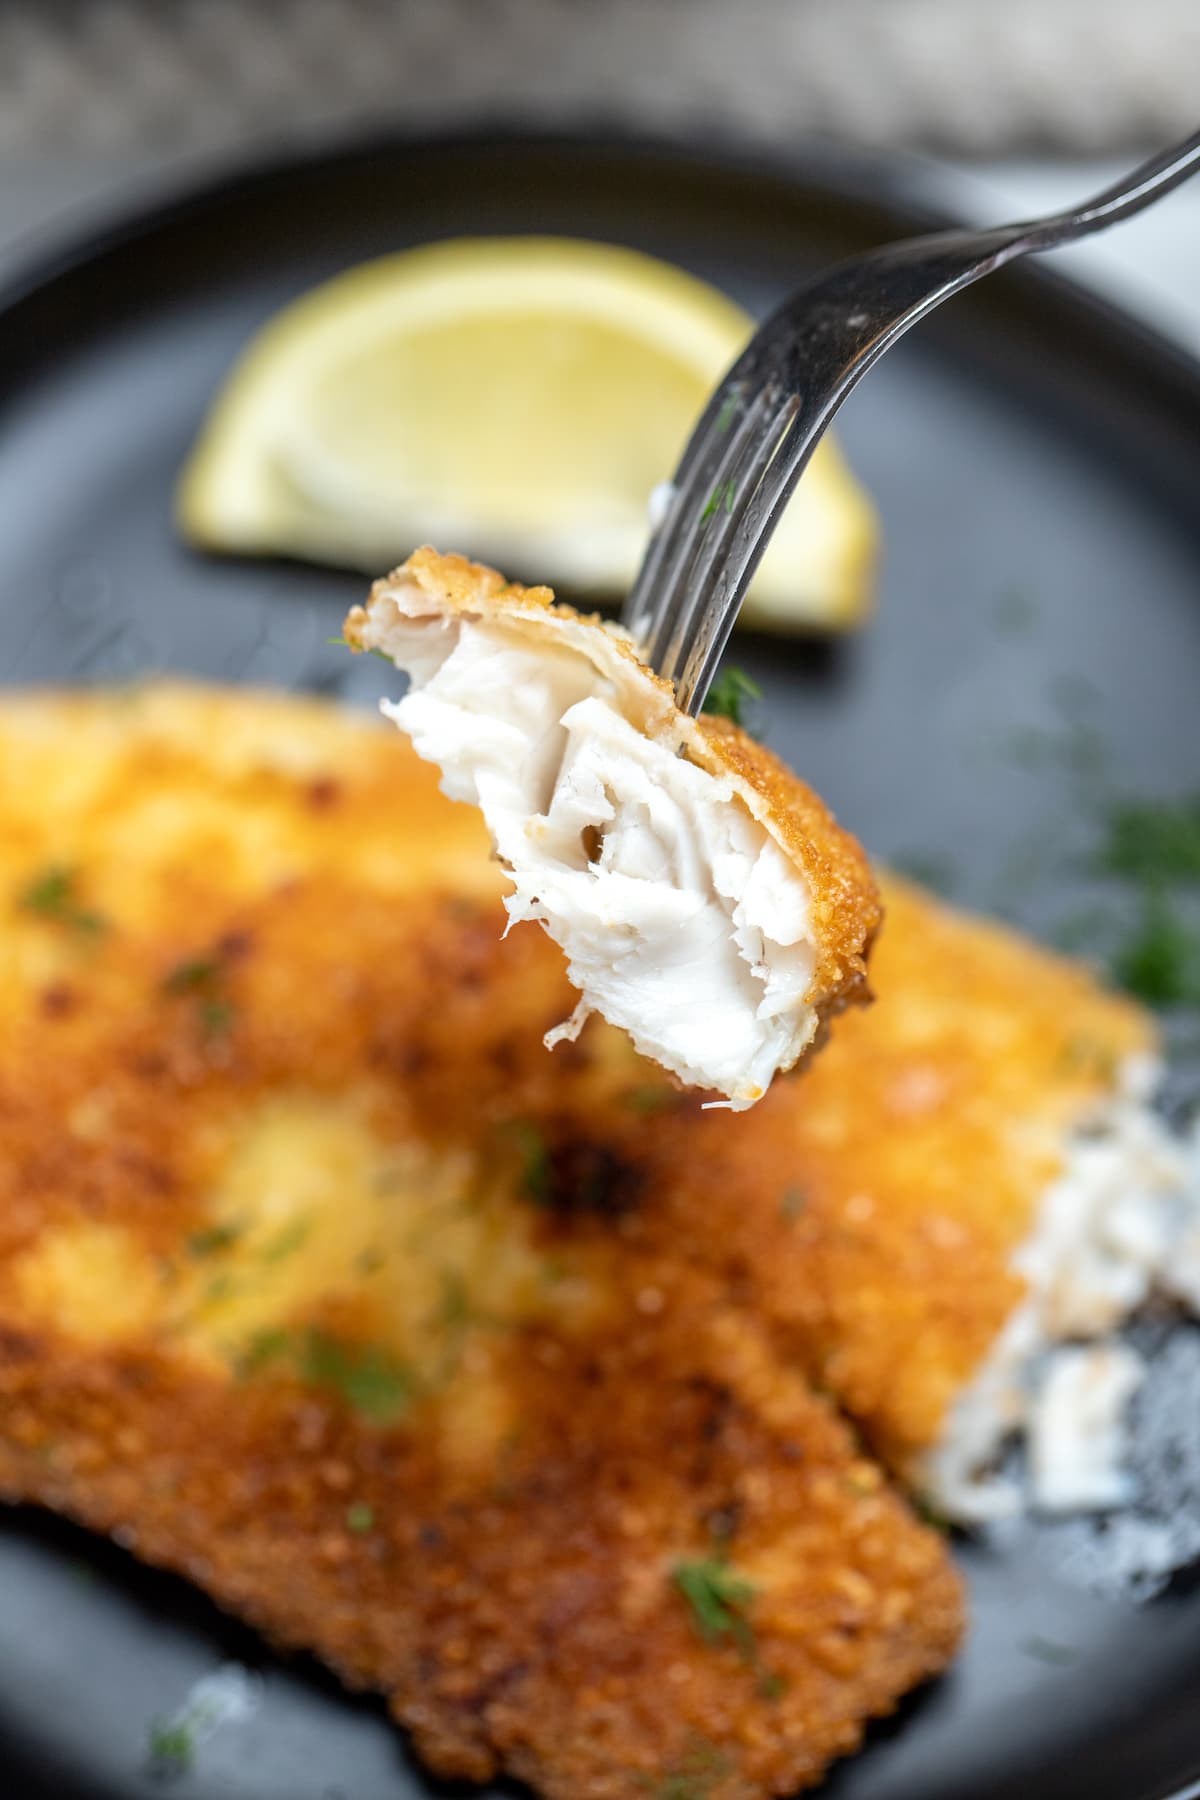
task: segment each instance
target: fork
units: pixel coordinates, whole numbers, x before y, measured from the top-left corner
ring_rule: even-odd
[[[955,293],[1018,257],[1071,242],[1131,216],[1188,178],[1200,165],[1199,132],[1156,156],[1076,210],[986,230],[955,229],[885,246],[818,274],[795,291],[761,326],[710,398],[671,482],[666,512],[655,530],[621,617],[655,671],[674,682],[678,706],[694,715],[700,711],[749,583],[793,490],[824,431],[861,377],[912,326]]]

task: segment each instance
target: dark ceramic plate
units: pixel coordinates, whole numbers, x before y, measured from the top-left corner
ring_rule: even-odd
[[[1041,851],[1079,823],[1084,740],[1135,790],[1159,793],[1200,784],[1200,371],[1126,320],[1033,270],[1017,270],[961,297],[905,342],[866,383],[844,413],[844,441],[882,510],[887,543],[878,620],[869,633],[838,647],[742,639],[737,659],[764,683],[770,735],[879,855],[934,857],[970,901],[1006,900],[1039,926],[1075,902],[1071,878]],[[171,531],[171,485],[211,394],[249,334],[285,300],[360,257],[459,232],[567,232],[628,243],[677,259],[761,310],[808,269],[929,222],[907,179],[813,150],[782,170],[723,153],[598,140],[536,141],[499,135],[434,142],[377,142],[242,172],[10,273],[0,293],[0,676],[6,683],[119,679],[163,666],[215,678],[284,682],[371,699],[381,675],[326,645],[361,580],[289,565],[209,561],[187,554]],[[162,1790],[147,1762],[147,1727],[221,1658],[262,1668],[266,1697],[253,1721],[215,1735],[176,1785],[181,1800],[395,1800],[429,1791],[379,1705],[348,1698],[313,1666],[282,1664],[181,1582],[146,1571],[115,1548],[32,1512],[14,1511],[0,1530],[0,1794],[13,1800],[127,1800]],[[831,1784],[839,1800],[1164,1800],[1200,1774],[1200,1595],[1179,1584],[1146,1605],[1096,1593],[1070,1571],[1061,1539],[1025,1534],[1002,1550],[961,1549],[974,1597],[974,1628],[965,1654],[946,1680],[911,1702]]]

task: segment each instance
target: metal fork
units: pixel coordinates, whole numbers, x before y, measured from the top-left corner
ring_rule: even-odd
[[[880,248],[815,276],[783,303],[758,330],[711,397],[679,462],[666,515],[655,531],[621,617],[654,668],[675,683],[678,704],[693,715],[700,711],[745,593],[785,506],[821,435],[860,378],[907,330],[950,296],[1015,258],[1084,237],[1138,212],[1200,168],[1199,132],[1150,160],[1077,210],[981,231],[955,229]]]

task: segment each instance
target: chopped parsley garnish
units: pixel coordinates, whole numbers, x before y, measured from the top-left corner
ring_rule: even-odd
[[[168,971],[161,983],[161,992],[172,997],[192,997],[196,1005],[196,1018],[204,1037],[218,1037],[231,1029],[235,1016],[232,1001],[219,989],[224,973],[224,965],[219,959],[209,956],[198,956],[181,961]]]
[[[164,992],[171,995],[179,995],[199,992],[211,986],[221,975],[221,965],[216,959],[209,957],[197,957],[182,961],[173,967],[163,979],[162,986]]]
[[[445,1329],[452,1331],[462,1331],[473,1322],[474,1315],[467,1287],[461,1275],[455,1270],[444,1270],[441,1277],[442,1293],[436,1322]]]
[[[395,1421],[408,1409],[417,1385],[412,1371],[378,1346],[344,1341],[319,1328],[311,1327],[298,1333],[271,1327],[254,1334],[235,1360],[238,1374],[251,1376],[274,1364],[287,1363],[301,1382],[335,1392],[352,1410],[370,1422],[381,1425]]]
[[[743,711],[747,702],[761,700],[763,689],[741,669],[734,667],[723,671],[716,677],[710,687],[702,708],[705,713],[726,717],[739,726],[743,724]]]
[[[375,1511],[369,1504],[362,1502],[354,1502],[346,1509],[345,1520],[346,1528],[354,1534],[361,1535],[368,1533],[373,1529],[375,1522]]]
[[[731,1771],[729,1759],[705,1739],[694,1733],[677,1764],[668,1770],[654,1790],[654,1800],[707,1800],[715,1784]]]
[[[188,1723],[153,1720],[149,1728],[148,1737],[148,1752],[150,1761],[160,1769],[181,1772],[190,1768],[195,1753],[195,1739],[193,1729]]]
[[[241,1235],[241,1228],[231,1222],[207,1227],[190,1234],[186,1242],[187,1250],[190,1256],[200,1259],[215,1255],[231,1247]]]
[[[738,393],[729,393],[723,402],[714,425],[714,430],[719,433],[723,433],[729,426],[737,412],[741,397]]]
[[[391,1423],[406,1411],[413,1397],[414,1383],[412,1372],[377,1346],[345,1343],[318,1329],[311,1329],[303,1335],[298,1359],[300,1379],[313,1385],[328,1388],[339,1394],[351,1409],[375,1424]]]
[[[922,1523],[929,1528],[945,1535],[950,1533],[952,1529],[951,1523],[946,1518],[924,1494],[916,1493],[908,1496],[910,1506]]]
[[[780,1215],[786,1222],[794,1222],[802,1213],[807,1203],[807,1197],[804,1191],[796,1186],[792,1186],[785,1190],[780,1203]]]
[[[359,653],[364,647],[351,642],[342,634],[341,636],[331,637],[326,640],[329,645],[348,648],[354,653]],[[368,653],[390,664],[392,660],[383,650],[377,647],[369,647]]]
[[[206,997],[201,1000],[198,1010],[198,1018],[204,1035],[210,1037],[220,1036],[231,1030],[235,1017],[235,1011],[231,1001],[221,997]]]
[[[301,1247],[308,1237],[311,1222],[304,1218],[297,1218],[287,1224],[264,1246],[261,1254],[263,1262],[270,1265],[283,1261]]]
[[[108,922],[101,913],[84,905],[79,896],[79,871],[65,865],[52,865],[31,879],[17,892],[17,904],[20,909],[61,925],[83,937],[96,937],[108,929]]]
[[[753,1630],[745,1613],[757,1595],[756,1586],[719,1558],[708,1558],[677,1563],[672,1572],[674,1583],[691,1608],[696,1627],[706,1642],[715,1643],[728,1636],[747,1655],[753,1655]]]
[[[719,512],[732,513],[736,489],[736,481],[732,477],[725,481],[718,483],[709,498],[700,516],[700,524],[705,523]]]
[[[292,1343],[291,1333],[281,1328],[270,1327],[261,1329],[253,1334],[236,1358],[236,1366],[239,1376],[251,1376],[287,1354]]]
[[[1120,801],[1113,805],[1106,822],[1106,834],[1099,858],[1100,869],[1128,880],[1153,882],[1200,882],[1200,792],[1177,802]]]
[[[521,1186],[526,1198],[541,1206],[548,1206],[550,1198],[551,1174],[550,1154],[545,1139],[534,1125],[522,1121],[512,1121],[507,1128],[507,1133],[515,1144],[521,1160]]]
[[[1151,888],[1145,895],[1139,922],[1113,958],[1112,973],[1118,984],[1149,1005],[1164,1008],[1187,1004],[1200,1004],[1200,934],[1185,921],[1162,890]]]
[[[623,1102],[631,1111],[641,1114],[653,1114],[673,1107],[676,1099],[676,1090],[668,1086],[653,1086],[648,1084],[628,1090],[622,1097]]]

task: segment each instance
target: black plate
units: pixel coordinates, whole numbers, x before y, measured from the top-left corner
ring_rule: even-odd
[[[785,171],[730,154],[599,140],[535,141],[494,134],[484,139],[372,143],[237,174],[11,275],[0,300],[0,672],[6,682],[118,679],[155,667],[372,694],[383,674],[326,646],[360,580],[287,565],[207,561],[185,553],[170,528],[171,485],[211,394],[249,334],[285,300],[357,258],[460,232],[569,232],[633,244],[679,260],[760,310],[809,268],[928,223],[909,183],[882,169],[810,150]],[[1058,773],[1010,754],[1015,734],[1097,725],[1129,786],[1160,793],[1200,778],[1200,373],[1133,324],[1032,270],[1014,271],[960,297],[891,355],[845,410],[843,440],[882,508],[887,542],[879,618],[870,633],[833,649],[743,638],[737,658],[765,684],[771,735],[879,855],[924,853],[954,860],[965,897],[988,901],[1011,853],[1058,804]],[[348,1699],[314,1668],[281,1664],[189,1589],[54,1521],[20,1510],[0,1532],[0,1795],[121,1800],[162,1790],[146,1763],[147,1727],[222,1657],[263,1667],[266,1699],[254,1721],[213,1738],[178,1793],[263,1800],[386,1800],[427,1791],[378,1705]],[[1163,1800],[1200,1772],[1200,1595],[1177,1590],[1141,1608],[1095,1595],[1065,1575],[1044,1543],[1024,1537],[1003,1552],[962,1548],[975,1602],[971,1642],[949,1678],[910,1703],[831,1784],[840,1800]],[[1024,894],[1033,923],[1044,902]]]

